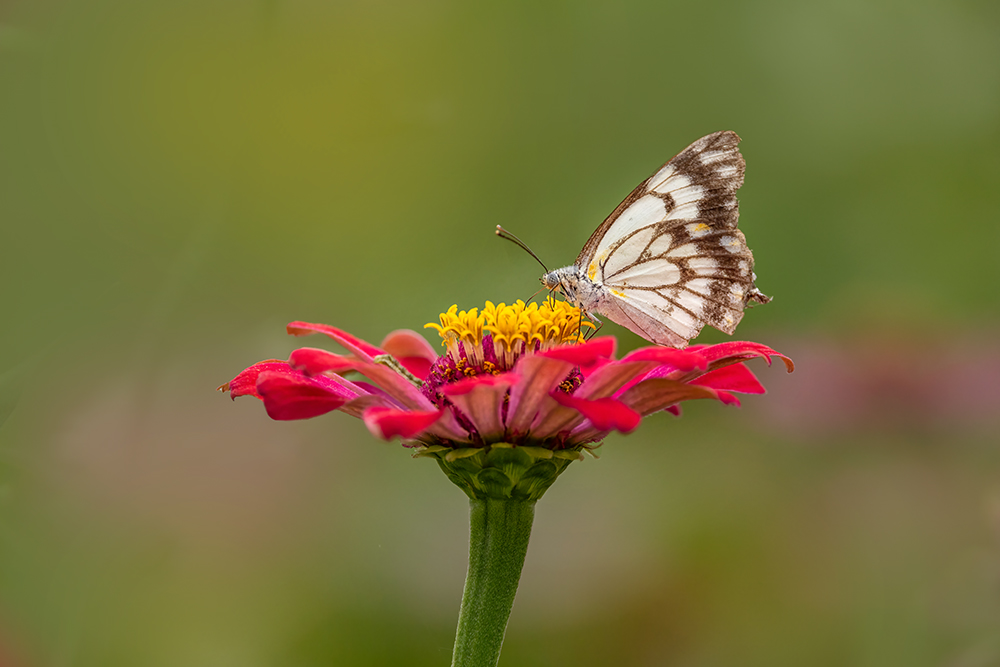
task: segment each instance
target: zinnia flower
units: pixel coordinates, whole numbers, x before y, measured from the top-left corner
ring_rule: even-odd
[[[470,559],[453,654],[453,667],[495,667],[528,546],[536,501],[570,463],[595,448],[611,431],[632,432],[646,416],[665,410],[679,415],[681,401],[708,398],[739,405],[733,392],[764,393],[764,389],[744,362],[755,357],[780,357],[791,372],[791,361],[763,344],[740,342],[677,349],[654,346],[636,350],[616,361],[614,337],[585,338],[580,327],[591,326],[576,307],[549,299],[540,305],[517,302],[459,312],[456,305],[440,315],[439,324],[427,324],[441,336],[445,354],[440,355],[417,333],[405,330],[391,332],[378,347],[328,325],[293,322],[286,328],[291,335],[326,334],[347,351],[346,356],[315,348],[295,349],[288,361],[268,360],[252,365],[220,388],[233,396],[252,395],[262,400],[269,415],[278,420],[306,419],[338,409],[363,420],[373,434],[383,439],[399,438],[419,456],[434,457],[447,476],[470,497]]]
[[[458,311],[457,305],[440,315],[439,324],[427,324],[441,336],[445,354],[438,355],[422,336],[410,330],[392,331],[378,347],[328,325],[292,321],[287,328],[289,335],[325,334],[346,349],[347,356],[312,347],[294,350],[288,361],[268,360],[252,365],[220,388],[233,396],[252,395],[262,400],[270,417],[279,420],[306,419],[337,409],[362,419],[375,436],[386,439],[400,438],[419,455],[438,457],[448,473],[455,473],[453,462],[499,447],[522,449],[535,460],[563,459],[557,473],[584,451],[594,449],[612,431],[627,433],[637,429],[643,417],[665,410],[679,415],[681,401],[708,398],[728,404],[740,404],[733,392],[764,393],[764,388],[743,362],[755,357],[783,359],[790,373],[793,362],[766,346],[749,342],[731,342],[682,350],[658,346],[641,348],[615,360],[616,341],[612,336],[585,340],[580,327],[592,326],[573,305],[548,299],[540,305],[518,301],[511,305],[486,303],[483,310]],[[532,483],[530,488],[510,488],[515,496],[539,497],[556,475],[547,475],[547,484]],[[473,479],[459,485],[473,497],[487,491]],[[365,379],[347,380],[349,373],[357,373]]]

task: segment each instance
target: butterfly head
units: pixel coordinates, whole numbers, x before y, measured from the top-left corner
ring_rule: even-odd
[[[568,302],[580,305],[581,274],[576,266],[567,266],[544,274],[540,279],[541,283],[550,291],[559,290]]]
[[[557,271],[552,271],[543,275],[540,279],[540,281],[545,288],[551,291],[559,288],[560,284],[560,280]]]

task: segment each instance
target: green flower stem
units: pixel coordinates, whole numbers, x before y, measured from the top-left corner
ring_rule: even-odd
[[[469,567],[461,607],[454,649],[452,667],[495,667],[499,659],[501,648],[527,550],[534,514],[535,500],[486,498],[471,500],[471,527]]]

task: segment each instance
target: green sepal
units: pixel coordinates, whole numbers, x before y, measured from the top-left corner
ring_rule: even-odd
[[[579,449],[555,450],[530,446],[518,446],[508,443],[497,443],[478,448],[453,449],[430,447],[420,449],[415,456],[436,458],[443,472],[472,499],[502,499],[506,498],[534,501],[541,497],[548,488],[572,461],[584,459]]]
[[[462,459],[472,457],[478,455],[480,452],[479,448],[462,448],[458,449],[453,449],[443,456],[447,461],[452,462]]]
[[[413,458],[420,458],[435,457],[437,452],[450,451],[450,448],[439,445],[431,445],[429,446],[423,446],[414,448],[412,455]]]

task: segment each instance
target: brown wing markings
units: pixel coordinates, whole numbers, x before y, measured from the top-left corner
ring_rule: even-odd
[[[664,323],[660,317],[662,313],[659,309],[653,308],[653,315],[624,300],[618,299],[606,302],[599,312],[636,333],[657,344],[683,347],[687,345],[689,339],[682,336]],[[641,324],[638,320],[646,322],[648,326]]]
[[[735,174],[724,179],[738,183],[733,189],[737,189],[741,186],[745,172],[745,161],[739,151],[738,146],[740,139],[736,134],[730,131],[722,131],[701,138],[693,143],[670,161],[677,168],[682,169],[688,175],[693,175],[695,181],[705,181],[713,178],[721,178],[717,175],[719,165],[728,165],[736,168]],[[726,154],[726,158],[707,163],[703,163],[698,157],[704,153],[720,152]]]
[[[664,202],[665,212],[664,217],[670,213],[675,206],[674,196],[670,193],[659,193],[654,191],[650,191],[647,193],[660,199]]]
[[[734,193],[742,184],[745,167],[745,162],[737,147],[740,139],[733,131],[721,131],[698,139],[665,163],[631,192],[598,227],[584,245],[576,260],[576,266],[583,268],[589,264],[601,240],[623,211],[649,191],[649,184],[652,178],[665,167],[672,164],[681,172],[705,176],[697,181],[705,180],[715,180],[727,183],[726,189]],[[714,171],[694,157],[709,150],[729,150],[733,151],[738,174],[730,178],[709,179],[707,174]],[[671,210],[668,206],[667,213]]]
[[[685,312],[692,317],[692,319],[704,326],[704,322],[702,317],[697,315],[692,311],[679,303],[671,295],[665,294],[661,291],[669,288],[670,286],[664,285],[652,287],[628,287],[626,289],[653,292],[666,299],[670,302],[671,307]],[[672,316],[672,310],[668,310],[654,303],[650,302],[644,304],[662,313],[667,316]]]
[[[667,338],[672,338],[669,343],[682,347],[686,346],[690,339],[698,335],[705,323],[688,310],[672,302],[672,305],[689,314],[696,323],[692,328],[693,332],[690,338],[683,336],[659,319],[654,318],[641,308],[629,301],[621,300],[615,304],[621,312],[628,316],[627,309],[633,309],[654,321],[664,330],[670,334]],[[659,313],[666,317],[673,319],[672,311],[668,311],[652,303],[643,303],[642,305],[652,309],[655,313]],[[657,342],[649,333],[648,330],[638,325],[633,318],[629,316],[629,320],[647,334],[648,339]]]
[[[653,292],[670,302],[671,308],[675,308],[688,314],[701,328],[706,324],[714,326],[721,321],[723,311],[730,311],[734,318],[740,318],[741,310],[721,301],[717,298],[708,297],[692,290],[685,290],[698,298],[714,306],[699,315],[679,302],[671,292],[677,292],[685,287],[667,286],[659,286],[657,287],[628,287],[629,290],[646,291]],[[652,302],[644,304],[670,317],[674,314],[672,310],[668,310]],[[717,293],[713,289],[713,294]]]
[[[753,258],[743,239],[739,248],[734,252],[721,245],[721,239],[727,236],[740,237],[731,230],[714,230],[696,238],[687,231],[661,223],[655,223],[662,225],[653,235],[643,250],[634,261],[618,269],[612,274],[604,274],[604,263],[600,263],[602,283],[612,280],[615,276],[642,264],[656,260],[665,260],[679,267],[685,267],[688,260],[700,257],[713,258],[719,265],[719,269],[740,273],[739,262],[744,261],[748,263],[746,280],[752,271]],[[665,233],[669,233],[673,235],[669,249],[656,255],[649,254],[649,246]],[[670,257],[670,253],[680,247],[689,244],[695,245],[698,250],[697,254],[687,257]],[[608,259],[628,240],[638,233],[646,230],[653,225],[647,225],[627,235],[617,242],[608,252]],[[684,224],[704,224],[704,220],[693,220]]]
[[[621,214],[625,210],[646,193],[647,179],[635,188],[613,211],[592,234],[577,257],[576,266],[584,268],[590,263],[598,245],[605,234]]]
[[[694,269],[687,268],[687,260],[692,258],[686,258],[680,263],[676,263],[681,270],[681,278],[677,283],[654,286],[622,286],[629,290],[653,292],[668,301],[671,308],[676,308],[686,313],[703,328],[706,323],[724,331],[733,329],[742,317],[742,309],[733,304],[730,298],[732,284],[739,284],[743,289],[742,303],[744,308],[749,299],[753,298],[752,262],[746,273],[732,267],[717,267],[713,276],[698,275]],[[677,297],[682,289],[707,304],[702,314],[698,315],[679,301]],[[700,278],[709,280],[709,295],[688,288],[688,282]],[[656,303],[651,302],[643,304],[668,316],[672,316],[672,310],[664,308]],[[736,263],[740,258],[724,250],[725,255],[718,256]],[[733,324],[727,324],[724,318],[728,312]]]
[[[648,256],[648,250],[651,244],[665,233],[669,232],[672,229],[670,225],[661,221],[644,226],[631,232],[617,241],[617,242],[608,249],[607,256],[600,264],[602,282],[614,276],[649,260],[661,257],[663,253],[654,257]],[[638,254],[635,260],[629,264],[617,270],[613,274],[607,275],[604,274],[604,266],[621,246],[637,234],[647,230],[651,227],[659,227],[654,232],[642,251]]]
[[[714,230],[697,238],[693,237],[690,232],[682,228],[689,224],[707,224],[704,219],[678,221],[662,221],[644,226],[629,233],[609,248],[607,259],[600,264],[602,282],[646,262],[661,259],[678,266],[683,258],[668,258],[669,253],[678,247],[691,243],[698,245],[701,252],[697,256],[715,255],[714,248],[708,244],[708,239],[715,238],[721,239],[729,230]],[[607,275],[603,272],[604,265],[622,245],[637,234],[655,226],[657,228],[644,248],[631,263],[617,270],[613,274]],[[668,233],[672,235],[670,247],[665,251],[652,256],[649,250],[650,246],[658,239]],[[725,254],[718,256],[735,255],[729,251],[722,249]],[[709,253],[709,248],[714,251]]]
[[[652,335],[647,329],[636,322],[634,318],[630,315],[626,309],[619,307],[619,311],[629,319],[635,327],[642,331],[647,339],[652,340]],[[669,328],[664,325],[664,328],[670,329]],[[672,332],[677,336],[676,332]]]
[[[650,256],[634,262],[610,274],[603,274],[604,263],[600,263],[602,283],[611,284],[616,276],[639,265],[658,260],[664,260],[678,267],[681,271],[681,280],[700,278],[719,279],[740,282],[751,282],[752,262],[748,262],[746,274],[739,267],[737,262],[741,259],[753,259],[748,255],[736,255],[725,250],[721,249],[713,253],[701,253],[691,257],[679,258],[669,257],[669,251],[655,256]],[[716,260],[722,259],[727,265],[721,265],[712,269],[719,273],[712,276],[694,273],[695,269],[687,269],[687,259],[708,258]],[[640,289],[639,286],[625,285],[630,288]],[[692,272],[690,276],[686,275],[688,271]]]
[[[709,296],[688,288],[683,283],[676,287],[677,291],[682,290],[694,295],[703,300],[710,303],[716,304],[726,309],[732,310],[736,310],[724,296],[728,292],[728,288],[717,290],[718,284],[713,284]],[[734,281],[725,281],[723,282],[734,283],[738,282],[749,287],[750,282]],[[662,295],[666,297],[673,299],[671,295]]]

